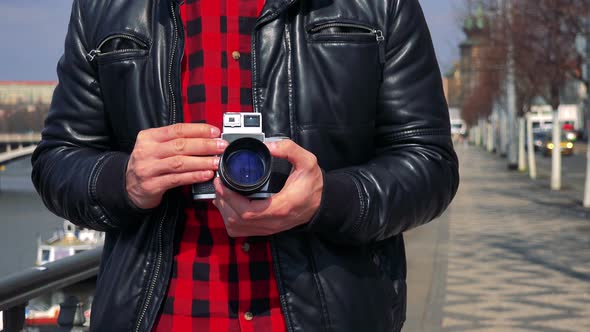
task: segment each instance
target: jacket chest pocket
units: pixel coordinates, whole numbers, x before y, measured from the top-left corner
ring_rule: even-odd
[[[327,21],[308,24],[305,29],[307,44],[306,60],[301,62],[304,81],[301,85],[306,91],[306,98],[309,102],[305,109],[319,105],[330,108],[330,112],[315,112],[316,116],[308,118],[303,125],[324,125],[344,127],[366,126],[374,123],[374,116],[385,56],[384,47],[384,36],[382,30],[368,24],[345,21]],[[331,117],[323,117],[322,114],[327,114]]]
[[[307,31],[310,42],[316,42],[351,43],[375,43],[382,51],[384,38],[382,31],[371,26],[364,24],[345,22],[325,22],[308,25]],[[379,56],[383,55],[381,51]]]
[[[111,62],[124,61],[122,60],[140,57],[147,56],[149,51],[149,44],[140,37],[127,33],[117,33],[108,36],[101,40],[98,45],[87,54],[88,60],[92,62],[95,60],[100,64],[107,64]]]
[[[87,55],[88,60],[94,63],[98,70],[98,79],[101,89],[105,112],[117,140],[116,143],[124,150],[132,148],[137,134],[142,128],[141,113],[149,110],[149,96],[143,96],[144,91],[148,91],[145,84],[149,84],[148,63],[150,45],[144,38],[128,33],[114,33],[102,39]]]

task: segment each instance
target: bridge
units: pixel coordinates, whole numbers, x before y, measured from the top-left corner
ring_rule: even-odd
[[[38,142],[41,140],[41,133],[29,133],[27,134],[0,134],[0,166],[17,159],[31,155],[36,147]]]

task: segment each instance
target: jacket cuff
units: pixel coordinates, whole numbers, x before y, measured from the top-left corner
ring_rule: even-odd
[[[308,231],[329,234],[340,233],[344,233],[348,230],[354,229],[359,220],[361,211],[361,200],[358,189],[351,175],[341,172],[327,173],[323,172],[323,188],[320,206],[316,214],[307,225]]]
[[[126,173],[128,161],[130,156],[122,152],[115,152],[104,161],[96,178],[95,193],[96,200],[110,220],[106,221],[113,226],[119,228],[124,228],[138,221],[155,209],[142,209],[137,207],[129,198],[126,188]]]

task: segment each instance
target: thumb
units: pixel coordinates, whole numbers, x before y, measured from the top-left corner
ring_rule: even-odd
[[[303,148],[291,140],[286,139],[279,141],[266,143],[269,149],[272,156],[275,157],[285,159],[291,163],[295,169],[310,168],[314,166],[317,162],[315,155],[308,151]]]

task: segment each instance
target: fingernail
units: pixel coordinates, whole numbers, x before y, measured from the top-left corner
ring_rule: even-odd
[[[277,143],[275,142],[269,142],[268,145],[269,149],[276,149],[277,147]]]
[[[216,127],[212,127],[211,130],[211,135],[214,137],[218,137],[220,134],[220,129],[219,129]]]
[[[218,167],[220,160],[220,158],[216,157],[215,157],[213,161],[213,163],[214,167]]]
[[[227,147],[228,143],[227,141],[223,140],[218,140],[217,142],[217,146],[219,149],[223,149]]]

